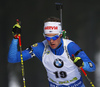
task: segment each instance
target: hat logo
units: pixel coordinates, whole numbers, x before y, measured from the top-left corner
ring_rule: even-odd
[[[47,26],[43,29],[48,30],[58,30],[58,26]]]

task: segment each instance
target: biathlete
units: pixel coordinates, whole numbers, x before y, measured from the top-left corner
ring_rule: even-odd
[[[44,21],[44,30],[43,35],[45,38],[45,40],[41,42],[37,43],[36,43],[32,45],[28,48],[27,49],[22,51],[23,59],[25,61],[34,57],[35,56],[42,62],[47,72],[48,79],[49,83],[49,87],[85,87],[85,86],[83,82],[81,74],[79,68],[81,67],[85,70],[91,72],[95,71],[95,65],[89,58],[81,48],[73,41],[68,39],[64,39],[62,36],[62,28],[60,19],[55,17],[50,17]],[[21,62],[20,53],[18,50],[17,46],[18,44],[18,34],[21,34],[21,26],[17,24],[16,23],[13,27],[13,30],[12,30],[14,38],[13,39],[9,49],[8,58],[8,62],[13,63]],[[76,56],[75,57],[75,59],[73,59],[72,55]]]

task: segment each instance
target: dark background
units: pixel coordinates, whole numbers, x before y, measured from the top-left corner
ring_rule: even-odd
[[[31,45],[37,42],[42,42],[40,41],[44,40],[43,33],[43,21],[47,18],[52,16],[59,17],[59,11],[56,10],[55,2],[62,2],[63,4],[63,30],[64,28],[67,32],[68,37],[77,43],[85,52],[94,63],[96,63],[95,56],[95,55],[100,49],[100,2],[99,0],[52,0],[3,0],[1,1],[0,2],[0,50],[0,87],[12,87],[10,86],[9,86],[12,76],[15,76],[18,80],[18,84],[20,84],[20,86],[12,86],[15,87],[23,87],[22,85],[22,81],[21,72],[20,63],[18,63],[12,64],[8,63],[7,58],[9,47],[12,40],[12,32],[11,34],[12,27],[16,22],[16,20],[18,17],[21,22],[22,30],[22,44],[23,50],[30,46]],[[26,86],[29,87],[48,87],[48,83],[47,79],[46,72],[41,62],[35,57],[35,58],[29,60],[24,62],[25,72],[26,82]],[[95,83],[95,76],[94,72],[91,73],[87,72],[89,78]],[[87,87],[91,87],[89,83],[82,73],[82,75],[86,86]]]

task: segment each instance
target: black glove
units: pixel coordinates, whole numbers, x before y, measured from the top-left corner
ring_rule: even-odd
[[[18,35],[21,34],[21,25],[20,27],[19,23],[18,23],[14,25],[12,31],[13,37],[16,39],[18,39]]]
[[[84,64],[83,60],[79,57],[74,57],[74,60],[73,61],[75,65],[79,67],[83,67],[84,65]]]

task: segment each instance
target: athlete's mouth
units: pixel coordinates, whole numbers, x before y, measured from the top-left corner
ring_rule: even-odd
[[[51,46],[54,46],[56,44],[51,44]]]

